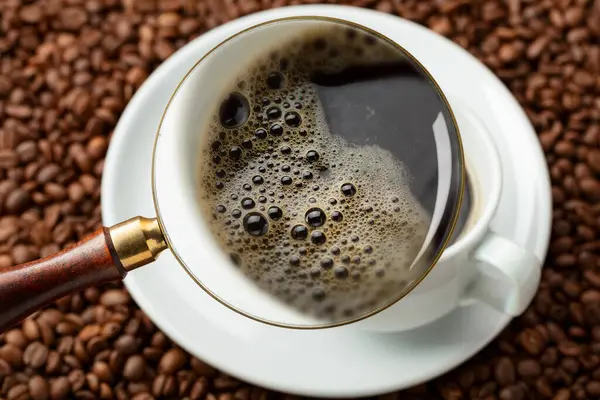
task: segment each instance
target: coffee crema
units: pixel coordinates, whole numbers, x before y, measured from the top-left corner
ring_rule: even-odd
[[[430,224],[429,214],[410,191],[411,177],[407,169],[391,152],[374,144],[355,144],[333,129],[328,118],[336,102],[344,101],[343,94],[327,99],[320,94],[320,90],[377,82],[399,75],[416,73],[398,49],[372,34],[340,25],[333,25],[315,29],[254,59],[221,97],[210,126],[205,128],[200,154],[199,200],[203,213],[218,244],[240,271],[273,296],[301,311],[329,321],[338,321],[362,314],[391,303],[415,276],[411,267],[424,243]],[[374,131],[373,137],[387,133]]]

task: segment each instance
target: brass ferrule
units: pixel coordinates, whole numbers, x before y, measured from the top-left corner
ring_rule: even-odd
[[[168,247],[162,233],[157,219],[152,219],[138,216],[113,226],[109,228],[109,232],[115,251],[125,270],[130,271],[147,264],[155,261],[160,253]]]

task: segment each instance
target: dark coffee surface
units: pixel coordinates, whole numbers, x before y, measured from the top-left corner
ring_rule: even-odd
[[[410,176],[410,190],[429,215],[433,214],[436,202],[439,163],[435,153],[436,145],[435,138],[432,134],[432,125],[441,112],[449,132],[453,153],[456,154],[456,134],[453,128],[451,117],[437,91],[432,89],[432,82],[407,61],[403,63],[385,64],[374,68],[370,67],[354,68],[339,74],[319,76],[315,81],[317,92],[324,109],[327,122],[332,132],[336,132],[352,143],[359,145],[370,145],[375,144],[391,152],[408,169]],[[468,198],[461,209],[455,232],[461,231],[470,211],[470,202]],[[449,198],[450,205],[458,196],[458,181],[454,180],[450,186],[451,192]],[[439,247],[446,231],[442,229],[436,237],[436,247]],[[453,171],[456,178],[458,169]],[[444,221],[450,220],[448,214]]]
[[[411,190],[425,210],[431,215],[434,209],[438,175],[438,161],[435,155],[435,137],[431,134],[433,123],[441,111],[440,100],[435,91],[431,89],[431,83],[407,62],[370,67],[354,68],[339,74],[321,75],[315,81],[317,94],[323,106],[327,123],[332,132],[336,132],[354,144],[361,145],[375,144],[389,151],[407,167],[411,177],[410,184]]]
[[[371,312],[394,301],[429,265],[433,256],[428,251],[419,266],[412,266],[428,231],[437,188],[437,149],[431,126],[444,106],[434,88],[401,51],[377,36],[348,25],[322,21],[285,42],[273,44],[247,61],[218,103],[218,119],[199,132],[204,136],[199,153],[199,202],[214,236],[225,253],[230,255],[239,269],[270,294],[300,310],[330,322],[339,322]],[[294,29],[303,22],[279,22],[279,29]],[[268,216],[268,207],[274,207],[278,218]]]
[[[599,12],[594,2],[526,1],[378,1],[337,2],[371,7],[408,18],[445,35],[486,63],[504,82],[526,110],[539,135],[552,174],[553,234],[540,288],[532,305],[474,358],[441,377],[411,389],[380,398],[409,400],[490,399],[596,399],[600,397],[598,350],[600,346],[600,278],[598,262],[600,144],[599,111],[594,99],[600,94],[595,82],[600,72],[598,37]],[[240,0],[236,2],[180,2],[162,1],[100,1],[72,2],[60,1],[0,1],[0,268],[35,259],[64,247],[100,226],[100,182],[104,157],[111,132],[132,94],[161,61],[198,35],[215,26],[254,11],[291,2]],[[0,338],[0,398],[65,399],[83,398],[122,399],[205,399],[210,400],[291,398],[230,378],[176,347],[143,313],[120,283],[91,289],[62,299]]]

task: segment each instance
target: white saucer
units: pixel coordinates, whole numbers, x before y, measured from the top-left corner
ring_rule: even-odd
[[[492,340],[509,323],[510,318],[479,304],[464,306],[432,324],[411,332],[388,334],[360,333],[347,327],[314,331],[295,331],[264,325],[238,315],[213,300],[189,278],[170,253],[166,252],[156,262],[131,273],[125,282],[134,299],[163,331],[189,352],[229,374],[254,384],[280,391],[310,396],[345,397],[374,395],[412,386],[431,379],[464,362]],[[388,15],[366,10],[339,6],[316,5],[275,9],[239,19],[210,31],[178,51],[154,72],[128,105],[115,131],[107,157],[102,187],[103,220],[107,226],[137,215],[155,216],[152,200],[150,178],[152,145],[158,122],[169,97],[180,79],[202,54],[227,36],[264,20],[293,15],[327,15],[354,21],[378,30],[400,42],[428,68],[451,100],[453,108],[468,108],[487,124],[501,153],[504,166],[504,191],[493,227],[497,232],[534,251],[542,260],[545,256],[549,240],[551,218],[551,201],[548,174],[544,157],[532,127],[516,101],[496,77],[473,57],[453,43],[416,24]]]

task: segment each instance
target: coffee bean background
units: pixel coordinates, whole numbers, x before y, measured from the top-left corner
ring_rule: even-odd
[[[551,172],[554,204],[552,241],[538,294],[527,312],[513,322],[495,341],[466,364],[436,380],[385,398],[412,399],[560,400],[600,398],[600,137],[600,0],[357,0],[341,2],[397,14],[422,24],[460,44],[490,67],[505,83],[526,110],[537,131]],[[197,35],[222,23],[265,8],[318,1],[253,0],[1,0],[0,5],[0,268],[51,254],[100,226],[100,185],[105,153],[114,127],[127,102],[156,66]],[[65,297],[0,337],[0,399],[179,399],[236,400],[277,398],[283,396],[243,383],[186,354],[164,335],[134,303],[122,285],[114,283]]]

